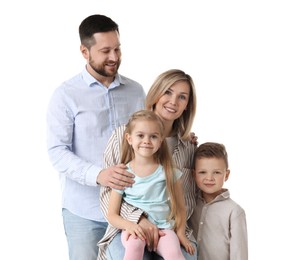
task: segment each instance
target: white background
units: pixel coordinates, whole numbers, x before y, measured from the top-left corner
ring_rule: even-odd
[[[287,1],[276,0],[210,1],[172,1],[166,0],[146,1],[90,0],[18,1],[2,1],[0,5],[0,31],[1,35],[0,62],[1,68],[0,105],[1,125],[0,132],[1,167],[0,208],[0,234],[1,242],[0,259],[67,260],[67,247],[63,229],[60,206],[60,187],[57,174],[50,164],[46,151],[45,115],[48,101],[54,89],[64,81],[82,70],[85,63],[79,50],[78,26],[86,16],[96,13],[106,14],[119,24],[124,58],[119,72],[138,81],[148,90],[157,75],[168,69],[175,68],[183,69],[193,77],[197,91],[197,114],[192,131],[199,137],[199,142],[215,141],[224,143],[228,149],[231,175],[225,186],[230,189],[232,198],[246,210],[249,236],[249,255],[251,260],[270,259],[289,259],[288,246],[288,144],[288,84],[289,52],[288,27],[289,21]]]

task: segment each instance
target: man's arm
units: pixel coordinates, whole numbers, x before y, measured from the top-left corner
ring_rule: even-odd
[[[83,185],[96,186],[96,173],[100,171],[100,168],[76,155],[72,150],[73,144],[73,135],[75,125],[74,118],[75,116],[71,108],[71,101],[64,92],[63,88],[58,88],[54,92],[48,105],[47,114],[47,146],[49,158],[54,168],[62,175],[64,175],[72,180],[77,182]]]

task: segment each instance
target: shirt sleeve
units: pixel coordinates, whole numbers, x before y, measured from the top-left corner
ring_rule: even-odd
[[[230,259],[239,260],[248,260],[248,246],[247,233],[246,218],[244,210],[240,207],[239,207],[232,213],[231,220],[231,232],[230,247]]]
[[[126,126],[122,126],[116,129],[115,129],[112,135],[109,140],[107,147],[104,153],[104,162],[105,168],[115,165],[119,164],[120,162],[121,145],[123,134]],[[125,219],[132,221],[137,223],[144,212],[140,209],[135,207],[128,203],[123,200],[121,207],[120,215]],[[101,187],[100,191],[100,195],[101,209],[103,214],[107,219],[107,213],[111,188],[107,187]]]
[[[63,89],[57,89],[52,96],[52,97],[48,106],[47,117],[47,143],[48,155],[55,169],[61,174],[63,174],[67,177],[81,184],[92,186],[96,186],[96,175],[101,169],[93,164],[82,159],[74,153],[72,151],[74,120],[73,112],[71,110],[71,105],[67,97],[66,97]]]

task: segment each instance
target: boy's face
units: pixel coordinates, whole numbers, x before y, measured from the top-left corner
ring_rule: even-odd
[[[206,198],[210,198],[209,200],[213,199],[222,192],[222,188],[225,181],[228,179],[230,172],[226,167],[225,163],[223,159],[215,158],[201,158],[196,160],[195,165],[195,169],[194,173],[195,179],[197,186],[201,189],[206,200],[208,202]]]

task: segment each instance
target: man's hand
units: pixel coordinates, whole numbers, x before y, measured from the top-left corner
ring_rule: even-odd
[[[164,236],[165,235],[162,231],[158,229],[158,227],[150,222],[147,218],[143,217],[140,218],[139,224],[144,232],[145,234],[147,247],[149,251],[156,251],[159,239],[160,236]]]
[[[133,177],[134,179],[134,175],[126,171],[127,168],[125,164],[117,164],[119,165],[112,166],[108,168],[102,170],[99,174],[97,178],[97,183],[101,184],[103,186],[108,186],[112,188],[122,190],[126,187],[131,187],[134,182]]]

